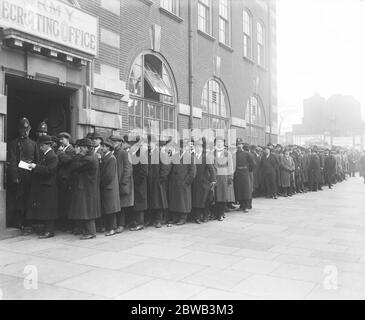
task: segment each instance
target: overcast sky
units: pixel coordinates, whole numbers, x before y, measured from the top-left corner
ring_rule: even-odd
[[[301,123],[303,99],[311,96],[316,92],[327,98],[333,94],[345,94],[352,95],[363,105],[363,117],[364,119],[365,93],[365,0],[277,0],[278,70],[279,125],[282,121],[282,132],[290,131],[292,123]]]

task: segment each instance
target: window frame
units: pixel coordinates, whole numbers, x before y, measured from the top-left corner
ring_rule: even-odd
[[[229,47],[231,47],[232,39],[232,19],[231,14],[232,12],[231,7],[232,5],[231,0],[219,0],[219,4],[218,33],[218,38],[219,42]],[[222,38],[222,34],[221,23],[223,23],[224,27],[224,41]],[[223,16],[223,11],[222,7],[225,7],[226,11],[227,11],[226,16]],[[223,6],[222,2],[227,2],[227,7]]]
[[[253,23],[253,17],[250,11],[246,8],[244,8],[242,13],[242,17],[243,45],[243,56],[251,60],[253,55],[252,54],[252,43]],[[248,19],[248,21],[245,20],[246,16]],[[248,34],[247,31],[247,24],[248,26]]]
[[[198,0],[197,6],[198,8],[197,12],[198,20],[198,30],[211,36],[213,35],[212,29],[212,0]],[[202,29],[200,26],[200,19],[205,19],[205,21],[204,25],[206,30]],[[203,8],[205,12],[205,17],[200,16],[200,9]]]
[[[169,12],[179,17],[180,17],[180,0],[160,0],[160,7]]]
[[[256,37],[257,49],[256,47],[257,53],[257,64],[262,67],[265,67],[266,63],[266,33],[265,26],[262,21],[257,21],[256,24]]]
[[[136,57],[130,70],[128,81],[128,89],[130,93],[130,98],[128,104],[128,130],[137,129],[137,121],[142,125],[139,129],[145,129],[151,132],[151,127],[145,127],[145,120],[159,121],[159,133],[161,134],[164,129],[169,128],[176,128],[176,96],[174,84],[174,79],[168,66],[160,57],[149,52],[145,52]],[[144,89],[145,75],[145,55],[151,55],[160,60],[162,64],[162,80],[164,76],[168,76],[169,80],[169,85],[165,83],[170,89],[172,93],[171,101],[163,98],[166,96],[160,95],[160,101],[150,99],[145,97]],[[136,63],[141,63],[141,84],[140,94],[135,93],[130,90],[130,86],[131,76],[135,66],[140,66]],[[157,118],[155,110],[154,112],[155,116],[146,115],[146,109],[148,105],[154,106],[155,108],[160,108],[160,118]],[[132,103],[139,104],[140,111],[139,115],[135,112],[136,108],[134,105],[134,113],[130,113]],[[131,118],[134,121],[131,123]],[[164,114],[167,112],[167,116]]]
[[[200,107],[202,110],[201,129],[227,129],[229,125],[228,118],[229,110],[229,106],[228,95],[223,85],[220,81],[215,78],[209,78],[205,83],[202,92],[201,96]],[[213,96],[216,96],[217,102],[213,103]],[[218,125],[216,128],[213,124],[218,123]]]

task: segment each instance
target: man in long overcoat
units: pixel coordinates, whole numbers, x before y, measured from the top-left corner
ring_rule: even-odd
[[[359,171],[360,177],[363,177],[364,181],[365,184],[365,151],[364,149],[360,157],[359,162]]]
[[[19,168],[19,162],[22,161],[29,163],[38,163],[38,152],[36,143],[28,137],[31,130],[31,126],[29,120],[26,118],[22,118],[18,125],[19,137],[11,141],[8,145],[8,160],[9,164],[8,169],[8,183],[7,202],[8,220],[9,226],[20,228],[25,235],[31,233],[31,228],[30,224],[26,219],[26,213],[31,183],[31,172],[27,170]]]
[[[70,134],[66,132],[63,132],[58,135],[58,137],[61,144],[57,152],[58,160],[57,185],[58,185],[58,208],[59,216],[61,224],[61,228],[66,231],[72,229],[67,220],[69,210],[70,198],[70,169],[72,160],[75,155],[75,151],[73,147],[70,142],[71,138]]]
[[[271,151],[269,147],[268,146],[264,148],[264,153],[261,157],[260,166],[261,171],[264,181],[266,188],[266,197],[268,198],[272,198],[277,199],[277,188],[276,169],[279,165],[278,161],[275,155],[271,153]]]
[[[103,155],[100,166],[100,181],[101,203],[101,212],[104,217],[105,224],[106,228],[106,236],[112,236],[116,234],[117,224],[117,214],[120,210],[119,185],[118,178],[117,161],[113,153],[114,149],[114,143],[109,138],[102,142]]]
[[[332,183],[333,183],[336,171],[336,160],[331,151],[327,150],[325,154],[324,165],[324,170],[325,183],[328,185],[329,189],[332,189]]]
[[[74,158],[71,164],[71,194],[69,219],[77,221],[83,233],[81,240],[88,240],[96,237],[96,229],[95,220],[101,217],[100,197],[99,164],[99,160],[93,151],[93,145],[90,139],[85,138],[78,141],[76,150],[77,154]]]
[[[234,181],[235,199],[240,203],[240,207],[243,211],[243,212],[247,213],[250,206],[250,200],[252,199],[253,185],[253,177],[254,176],[250,177],[250,169],[251,171],[255,168],[255,164],[250,154],[247,150],[243,150],[244,144],[241,139],[237,139],[237,146],[238,148],[236,154],[236,164],[234,176]]]
[[[293,160],[291,156],[290,155],[289,150],[285,150],[283,155],[285,156],[281,157],[280,164],[281,184],[283,191],[283,193],[284,197],[291,196],[292,196],[292,194],[290,190],[291,186],[291,175],[294,173],[295,169],[295,165]]]
[[[128,216],[130,231],[139,231],[144,229],[144,214],[148,207],[147,189],[148,165],[148,148],[146,143],[138,136],[134,141],[130,141],[131,147],[130,152],[132,160],[133,170],[134,192],[134,206],[128,209]]]
[[[261,157],[258,151],[258,147],[254,145],[253,145],[251,146],[250,147],[250,152],[252,155],[253,159],[255,163],[255,167],[252,172],[253,174],[253,196],[254,198],[260,195],[261,189],[261,185],[260,187],[261,180],[260,176],[261,174],[260,163]]]
[[[45,225],[39,237],[41,239],[50,238],[54,236],[54,232],[55,222],[58,217],[57,181],[57,172],[58,158],[57,156],[51,147],[52,141],[51,137],[46,135],[38,138],[38,142],[40,150],[40,161],[36,164],[32,162],[29,166],[32,170],[31,187],[29,197],[29,204],[27,212],[27,219],[38,221]]]
[[[216,146],[214,152],[214,163],[216,171],[216,177],[217,181],[215,189],[215,205],[214,209],[216,218],[219,221],[223,221],[224,217],[224,213],[225,207],[227,202],[235,202],[235,197],[229,191],[229,187],[233,185],[234,166],[233,163],[232,154],[227,150],[225,150],[224,145],[225,142],[224,137],[217,136],[215,140],[215,144]]]
[[[317,192],[317,191],[323,189],[320,187],[321,175],[321,168],[320,159],[319,157],[316,149],[313,149],[313,151],[310,157],[309,166],[310,185],[311,191]]]
[[[126,141],[128,137],[123,138],[115,135],[113,135],[109,138],[114,142],[115,146],[114,154],[116,158],[117,162],[117,172],[119,187],[120,211],[117,215],[117,226],[116,233],[122,233],[126,226],[126,214],[128,209],[134,205],[134,194],[133,171],[132,160],[129,151],[129,145]]]
[[[182,225],[186,223],[188,214],[192,211],[192,191],[191,187],[196,175],[196,167],[194,163],[194,159],[190,151],[190,144],[186,144],[184,149],[184,142],[180,140],[180,148],[172,155],[172,163],[169,178],[169,190],[168,194],[169,210],[172,216],[173,222],[177,225]]]
[[[171,165],[168,160],[168,155],[160,150],[159,145],[159,141],[156,136],[151,136],[150,147],[148,158],[148,217],[156,228],[161,228],[164,217],[164,213],[168,208],[167,186],[169,173],[171,169]]]
[[[215,187],[216,181],[216,176],[215,169],[213,163],[212,155],[206,152],[206,145],[202,139],[197,139],[194,143],[195,148],[194,157],[194,162],[196,166],[196,175],[193,182],[192,187],[192,205],[194,216],[196,223],[207,222],[209,214],[209,205],[208,198],[210,190]]]

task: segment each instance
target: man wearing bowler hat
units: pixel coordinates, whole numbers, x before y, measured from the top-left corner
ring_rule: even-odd
[[[31,130],[31,126],[29,120],[24,117],[20,119],[18,126],[19,137],[11,141],[8,145],[8,160],[9,164],[8,169],[8,182],[7,205],[9,216],[8,215],[9,226],[20,228],[24,234],[30,233],[31,229],[29,225],[26,221],[26,210],[27,208],[31,182],[31,174],[29,170],[19,168],[20,160],[29,163],[38,163],[38,156],[39,156],[36,143],[28,137]]]
[[[58,217],[58,210],[57,206],[58,202],[57,193],[57,174],[58,158],[57,156],[51,147],[53,141],[50,136],[45,135],[38,138],[38,142],[41,153],[41,159],[37,164],[33,163],[29,164],[29,167],[32,171],[32,179],[28,205],[27,217],[28,219],[38,221],[44,224],[44,228],[39,237],[41,239],[50,238],[54,236],[54,226],[55,222]]]

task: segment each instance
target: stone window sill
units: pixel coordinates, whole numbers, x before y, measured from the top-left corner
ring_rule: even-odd
[[[198,34],[213,42],[216,40],[214,37],[207,33],[199,29],[197,30]]]
[[[232,47],[221,42],[219,42],[219,45],[223,48],[230,52],[233,52],[234,50]]]
[[[153,1],[151,0],[138,0],[150,6],[153,4]]]
[[[183,22],[183,19],[177,15],[169,11],[162,7],[159,8],[159,9],[161,13],[180,23]]]

